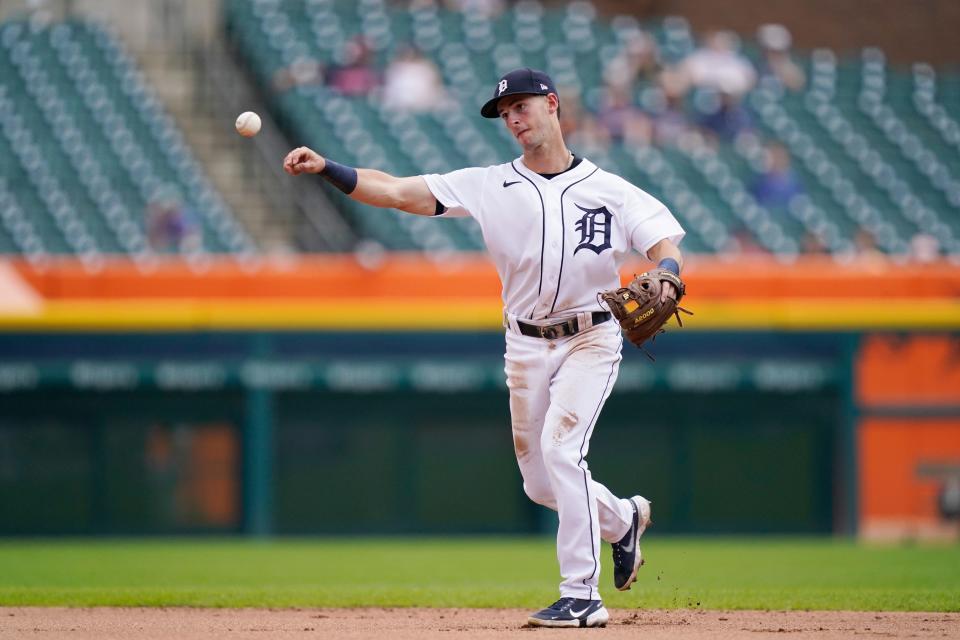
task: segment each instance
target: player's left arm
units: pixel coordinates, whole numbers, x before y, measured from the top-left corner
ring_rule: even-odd
[[[679,276],[683,265],[683,257],[678,247],[669,239],[665,238],[653,245],[647,252],[648,259],[655,263],[660,267],[672,271]],[[668,282],[664,282],[662,297],[665,300],[667,296],[677,299],[677,292],[673,284]]]
[[[682,255],[679,248],[669,239],[665,238],[653,245],[647,252],[647,257],[653,262],[659,264],[664,258],[670,258],[677,262],[678,268],[682,269],[683,261]]]

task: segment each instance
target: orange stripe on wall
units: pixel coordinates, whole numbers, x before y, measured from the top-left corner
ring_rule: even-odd
[[[12,262],[24,279],[47,299],[188,298],[328,298],[385,297],[438,298],[456,297],[499,298],[500,286],[495,269],[485,255],[459,255],[441,262],[428,260],[420,254],[390,254],[370,269],[363,266],[351,255],[307,256],[242,265],[232,258],[216,258],[196,268],[178,259],[161,259],[148,268],[123,258],[105,260],[97,270],[86,269],[77,260],[54,260],[39,269],[22,261]],[[960,299],[960,267],[946,263],[905,267],[893,264],[855,263],[841,266],[829,259],[810,257],[786,264],[767,258],[736,259],[689,257],[683,273],[690,299],[734,300],[746,297],[758,299],[800,298],[849,300],[873,298]],[[651,266],[639,258],[622,269],[624,279]]]

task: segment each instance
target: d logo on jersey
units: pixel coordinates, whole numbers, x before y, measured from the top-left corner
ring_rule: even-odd
[[[575,230],[581,232],[581,239],[574,251],[574,255],[581,249],[590,249],[599,255],[605,250],[610,248],[611,228],[612,215],[605,206],[595,209],[589,209],[575,205],[586,214],[576,223]]]

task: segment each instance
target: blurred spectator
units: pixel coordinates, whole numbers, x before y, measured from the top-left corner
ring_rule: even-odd
[[[624,88],[613,85],[606,87],[597,115],[599,122],[607,131],[611,140],[618,143],[624,142],[645,144],[650,142],[652,134],[652,125],[650,120],[632,101],[630,94]]]
[[[759,255],[765,255],[769,253],[763,246],[759,244],[754,234],[746,226],[738,226],[732,233],[730,239],[729,244],[724,253],[744,256]]]
[[[819,236],[809,231],[808,231],[803,234],[801,241],[801,252],[807,255],[824,255],[828,253],[828,250]]]
[[[571,86],[558,86],[559,95],[563,95],[563,100],[560,108],[558,112],[558,118],[562,132],[565,138],[573,133],[579,128],[581,119],[585,116],[580,94],[578,88]]]
[[[365,96],[380,85],[380,76],[372,61],[372,50],[363,36],[356,36],[347,42],[341,52],[342,65],[332,67],[328,75],[328,82],[331,88],[344,96]]]
[[[803,193],[804,188],[795,172],[792,168],[790,155],[784,146],[778,143],[770,143],[766,150],[766,169],[751,185],[750,190],[758,204],[766,207],[777,208],[785,208],[794,197]]]
[[[740,135],[752,130],[753,126],[752,119],[746,109],[742,106],[739,95],[731,91],[721,91],[718,95],[715,107],[701,118],[699,124],[712,136],[717,140],[724,142],[732,142]]]
[[[653,106],[650,111],[652,119],[652,142],[659,146],[677,146],[681,138],[694,129],[684,110],[681,96],[667,91],[663,91],[657,105]]]
[[[460,13],[471,12],[491,18],[497,16],[503,12],[508,4],[506,0],[444,0],[443,4],[448,10]]]
[[[324,66],[313,57],[299,56],[290,65],[280,68],[273,74],[272,83],[275,92],[283,92],[295,87],[316,84],[322,84],[324,80]]]
[[[604,80],[607,86],[614,86],[631,93],[635,90],[637,84],[642,82],[651,83],[656,81],[661,71],[659,53],[655,40],[647,33],[637,30],[628,37],[620,53],[608,62],[604,68]]]
[[[691,87],[710,88],[725,92],[735,97],[739,97],[748,92],[756,83],[756,73],[750,61],[737,52],[739,41],[736,35],[728,31],[712,31],[705,36],[705,46],[694,51],[683,60],[676,71],[678,75],[677,80],[685,90]]]
[[[434,110],[445,102],[446,98],[441,76],[439,71],[432,61],[428,59],[412,46],[403,46],[386,68],[383,92],[383,102],[386,107],[397,110],[418,113]]]
[[[800,91],[805,84],[805,75],[802,69],[792,60],[790,52],[792,41],[790,32],[782,24],[764,24],[757,29],[757,39],[762,51],[763,59],[760,64],[760,72],[761,78],[772,78],[791,91]]]
[[[854,244],[856,255],[858,260],[869,265],[875,265],[879,266],[887,263],[887,257],[877,246],[873,234],[861,227],[856,233],[854,239]]]
[[[147,238],[151,248],[158,253],[187,253],[200,248],[201,240],[201,230],[192,211],[184,203],[177,192],[168,188],[147,204],[146,215]]]
[[[610,147],[610,135],[606,128],[599,123],[595,116],[589,113],[584,113],[580,116],[577,128],[565,137],[571,150],[579,157],[589,157],[604,154]]]
[[[936,236],[926,233],[917,233],[911,238],[910,245],[910,257],[913,262],[924,264],[934,262],[940,258],[940,243]]]

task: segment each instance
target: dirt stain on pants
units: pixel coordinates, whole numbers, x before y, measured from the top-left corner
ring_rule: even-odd
[[[577,413],[566,411],[561,416],[552,434],[552,439],[554,446],[561,446],[564,438],[577,424],[579,419]]]
[[[525,436],[514,430],[513,438],[516,456],[519,461],[525,460],[529,455],[529,444]]]
[[[512,420],[512,428],[515,453],[518,461],[524,461],[530,454],[528,436],[530,429],[529,405],[527,396],[529,385],[524,374],[524,368],[508,362],[507,372],[508,380],[508,386],[510,390],[510,408]]]

